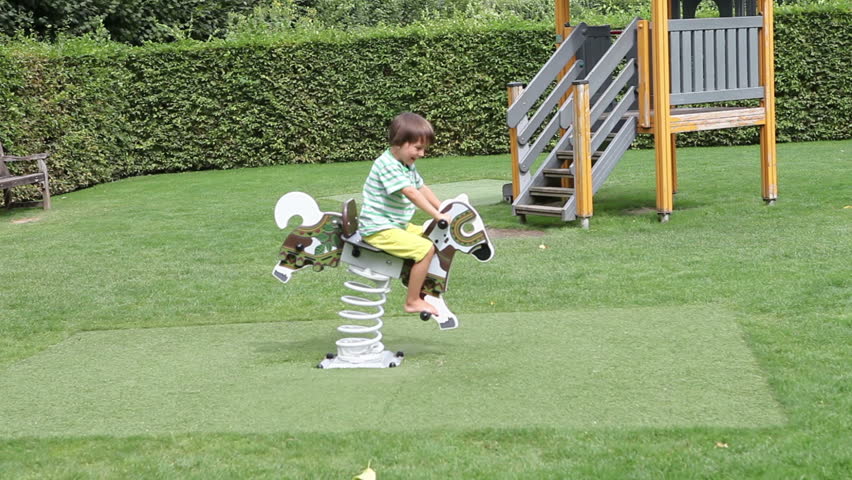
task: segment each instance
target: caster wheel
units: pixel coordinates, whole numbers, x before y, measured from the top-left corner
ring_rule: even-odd
[[[336,354],[332,353],[327,353],[325,357],[325,358],[330,360],[335,358],[336,356]]]
[[[774,206],[776,204],[776,200],[774,199],[770,199],[772,200],[767,200],[766,203],[767,206]]]
[[[396,353],[396,357],[403,358],[404,356],[404,352],[402,351],[397,351]]]
[[[660,213],[659,218],[660,223],[667,223],[670,219],[670,214],[661,214]]]
[[[388,366],[388,368],[394,368],[398,365],[395,363],[390,363]]]
[[[321,369],[323,369],[324,368],[322,364],[320,364],[322,363],[318,364],[317,363],[316,368]]]
[[[429,312],[423,311],[424,312],[420,312],[420,319],[423,321],[427,321],[431,318],[431,314]]]

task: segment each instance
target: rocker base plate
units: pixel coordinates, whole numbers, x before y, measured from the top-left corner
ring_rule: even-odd
[[[383,351],[379,357],[373,360],[358,362],[351,362],[343,360],[335,354],[333,358],[326,358],[317,365],[317,368],[323,369],[344,368],[393,368],[401,365],[404,357],[400,352],[394,353],[390,351]]]

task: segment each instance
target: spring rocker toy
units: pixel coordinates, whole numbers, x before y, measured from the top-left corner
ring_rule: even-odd
[[[360,310],[345,309],[338,313],[343,320],[361,323],[340,325],[336,330],[348,336],[336,341],[337,354],[329,353],[317,368],[384,368],[400,366],[404,356],[403,352],[393,353],[384,349],[380,330],[391,278],[400,278],[406,286],[413,261],[393,256],[363,242],[358,230],[358,212],[354,198],[343,203],[341,212],[322,212],[311,195],[301,192],[291,192],[282,196],[275,205],[274,216],[278,228],[285,229],[293,216],[301,216],[301,223],[286,236],[280,251],[279,261],[271,274],[281,282],[287,283],[295,272],[308,268],[320,272],[326,267],[336,267],[342,262],[348,265],[348,271],[360,277],[360,281],[345,281],[344,286],[358,295],[342,295],[342,302]],[[420,318],[425,321],[434,318],[442,331],[459,327],[458,317],[447,307],[442,295],[448,290],[449,271],[456,251],[471,254],[480,262],[487,262],[493,257],[494,249],[479,213],[470,205],[468,197],[463,194],[441,203],[439,211],[448,214],[450,221],[435,222],[431,220],[425,224],[424,235],[434,243],[436,252],[432,259],[420,296],[438,311],[437,316],[421,311]],[[362,325],[372,320],[372,325]],[[365,294],[374,298],[364,298]]]

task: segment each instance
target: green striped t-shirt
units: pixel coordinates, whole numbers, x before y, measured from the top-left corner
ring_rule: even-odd
[[[388,149],[375,160],[362,190],[363,203],[359,218],[359,230],[362,236],[368,236],[390,228],[398,228],[405,229],[416,211],[416,206],[401,192],[405,187],[412,186],[418,189],[422,187],[424,183],[415,166],[409,167],[394,157]]]

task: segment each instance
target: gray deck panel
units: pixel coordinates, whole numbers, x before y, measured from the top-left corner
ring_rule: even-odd
[[[727,71],[726,67],[725,32],[721,30],[714,33],[715,41],[716,60],[715,69],[716,74],[715,79],[715,89],[720,90],[727,88],[727,78],[725,72]]]
[[[706,82],[704,68],[704,45],[703,41],[704,37],[704,31],[694,32],[694,59],[693,64],[695,81],[694,82],[693,91],[702,91],[706,90],[705,84]]]
[[[717,88],[716,83],[715,72],[716,56],[714,31],[710,30],[706,30],[703,32],[705,48],[705,63],[706,67],[704,79],[705,90],[714,90]]]
[[[736,75],[737,61],[735,53],[736,51],[735,44],[736,46],[736,30],[732,29],[725,30],[726,54],[727,61],[726,62],[726,89],[733,89],[737,87],[737,82],[736,84],[737,77]]]
[[[756,87],[754,88],[734,89],[700,92],[672,94],[670,98],[671,106],[698,103],[705,103],[725,101],[764,98],[764,87]]]
[[[747,32],[746,28],[736,29],[737,33],[738,71],[738,79],[737,84],[738,88],[744,88],[748,86],[748,53]]]
[[[751,16],[747,17],[723,17],[711,18],[689,19],[675,19],[669,20],[669,32],[680,31],[711,30],[726,29],[733,29],[755,27],[761,27],[763,21],[761,16]]]
[[[679,93],[683,91],[682,84],[682,74],[681,49],[682,41],[681,43],[682,32],[670,32],[670,59],[671,93]]]
[[[692,49],[692,32],[684,32],[681,38],[682,44],[681,50],[682,54],[681,64],[683,69],[681,76],[682,78],[682,87],[683,91],[689,92],[693,91],[693,72],[694,70],[692,62],[694,55]]]
[[[759,85],[759,72],[758,74],[759,59],[758,28],[749,28],[748,33],[749,39],[748,43],[749,47],[748,49],[749,63],[748,61],[749,69],[749,78],[748,87],[755,87]]]

